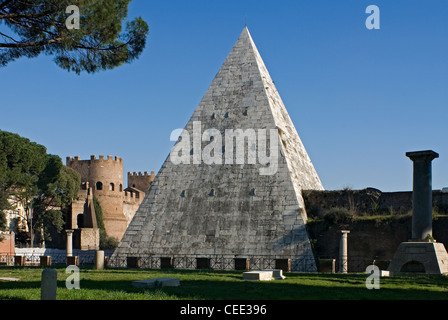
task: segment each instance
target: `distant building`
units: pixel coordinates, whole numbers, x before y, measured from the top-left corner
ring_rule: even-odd
[[[81,191],[80,189],[78,200],[73,201],[71,215],[67,229],[80,230],[78,233],[83,234],[78,241],[75,233],[74,242],[75,249],[78,246],[85,249],[97,246],[96,239],[97,231],[93,231],[97,226],[96,216],[93,206],[93,197],[97,198],[101,206],[103,215],[103,220],[107,234],[120,240],[151,185],[155,177],[154,172],[149,173],[128,173],[128,188],[123,189],[123,158],[109,156],[105,159],[102,154],[97,158],[93,154],[90,160],[80,160],[79,157],[67,157],[66,161],[66,165],[78,172],[81,176]]]
[[[8,231],[12,231],[16,233],[19,232],[29,232],[26,217],[25,207],[21,201],[17,201],[15,197],[9,198],[9,202],[12,206],[12,210],[7,210],[5,211],[7,223]]]

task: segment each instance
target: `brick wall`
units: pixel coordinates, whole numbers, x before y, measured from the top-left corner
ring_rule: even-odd
[[[15,250],[14,233],[10,233],[12,234],[0,234],[0,239],[3,238],[2,242],[1,240],[0,243],[0,255],[13,255],[15,254]]]

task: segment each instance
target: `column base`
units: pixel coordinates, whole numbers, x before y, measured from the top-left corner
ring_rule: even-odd
[[[393,275],[408,274],[428,274],[443,275],[448,274],[448,254],[443,244],[444,243],[430,242],[417,242],[414,241],[410,242],[404,242],[400,244],[387,270]]]

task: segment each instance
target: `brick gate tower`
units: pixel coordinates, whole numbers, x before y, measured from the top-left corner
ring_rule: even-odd
[[[100,202],[102,210],[104,223],[107,234],[120,240],[126,229],[129,222],[124,213],[123,206],[124,205],[123,198],[124,194],[123,189],[123,158],[108,156],[106,160],[102,154],[97,159],[95,155],[92,155],[90,160],[80,160],[79,157],[67,157],[66,165],[80,173],[81,177],[82,183],[87,183],[92,188],[93,194]]]

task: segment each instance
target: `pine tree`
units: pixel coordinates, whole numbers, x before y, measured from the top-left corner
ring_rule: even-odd
[[[124,33],[122,25],[127,16],[130,0],[0,0],[0,27],[4,25],[10,29],[10,33],[0,30],[0,68],[21,57],[33,58],[38,56],[42,53],[53,56],[57,65],[66,70],[75,72],[79,74],[84,71],[90,73],[102,70],[112,69],[125,63],[129,63],[138,58],[146,44],[146,38],[149,30],[146,22],[140,17],[126,23]],[[74,5],[79,11],[79,16],[75,10],[71,11]]]

